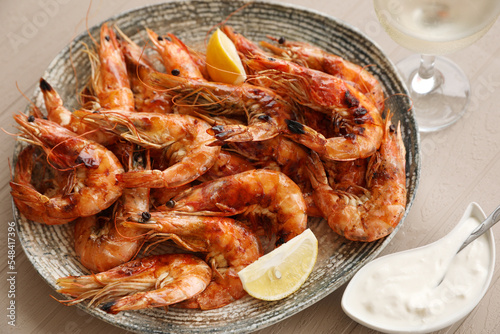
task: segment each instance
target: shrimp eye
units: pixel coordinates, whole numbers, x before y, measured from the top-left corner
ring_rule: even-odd
[[[394,124],[391,124],[389,127],[389,131],[392,133],[396,131],[396,128]]]
[[[110,40],[110,38],[107,34],[105,37],[105,40],[109,42]]]
[[[34,122],[35,121],[35,117],[32,115],[30,115],[27,119],[28,122]]]
[[[144,222],[148,221],[151,217],[151,214],[148,212],[142,212],[141,216]]]
[[[281,36],[278,41],[279,44],[284,44],[286,40],[285,39],[283,36]]]
[[[159,41],[163,41],[163,37],[162,36],[158,36],[157,39]]]
[[[258,118],[259,120],[268,121],[270,120],[270,116],[263,114],[264,115],[259,115]]]
[[[180,74],[180,70],[178,69],[173,69],[171,72],[172,75],[177,76]]]
[[[167,201],[165,205],[166,205],[166,207],[170,208],[174,208],[175,204],[175,201],[174,200],[171,200]]]

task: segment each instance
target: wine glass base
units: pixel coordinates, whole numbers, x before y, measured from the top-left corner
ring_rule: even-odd
[[[397,63],[397,66],[409,90],[413,105],[418,126],[420,132],[431,132],[443,129],[451,125],[461,118],[465,112],[469,102],[470,88],[469,80],[463,71],[454,63],[448,59],[441,57],[436,57],[435,62],[435,69],[438,73],[438,81],[433,89],[427,93],[419,93],[419,89],[413,85],[414,78],[417,73],[420,62],[420,55],[413,55]]]

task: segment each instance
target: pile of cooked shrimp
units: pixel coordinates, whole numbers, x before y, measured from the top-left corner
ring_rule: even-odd
[[[224,306],[246,295],[237,273],[263,255],[262,238],[276,248],[307,229],[307,217],[323,217],[334,231],[350,240],[369,242],[388,235],[402,218],[406,204],[405,151],[399,126],[392,125],[390,114],[383,118],[384,94],[381,85],[366,69],[311,45],[281,38],[255,44],[225,25],[222,30],[235,44],[247,73],[247,80],[239,86],[210,81],[204,54],[188,47],[173,34],[159,35],[148,29],[149,43],[156,50],[157,60],[117,29],[103,23],[95,52],[89,52],[93,75],[82,95],[84,103],[80,110],[69,111],[55,89],[44,79],[39,80],[47,114],[33,107],[29,115],[16,114],[20,139],[27,143],[19,154],[11,186],[13,199],[18,209],[27,219],[44,224],[74,224],[75,253],[92,275],[59,278],[60,292],[73,298],[64,302],[72,305],[86,300],[108,313],[171,305],[187,308],[211,309]],[[169,241],[185,252],[136,258],[140,250]],[[158,70],[158,59],[164,68]]]

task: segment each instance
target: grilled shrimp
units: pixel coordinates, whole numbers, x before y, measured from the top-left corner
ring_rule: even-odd
[[[18,156],[13,179],[13,183],[32,187],[42,194],[49,197],[59,194],[64,193],[66,187],[71,181],[71,176],[69,172],[56,170],[48,164],[46,155],[42,149],[36,146],[29,145],[20,152]],[[30,202],[13,197],[14,202],[16,206],[28,219],[37,220],[38,216],[36,214],[30,215],[31,211]],[[58,218],[44,217],[44,223],[50,225],[63,224],[71,220]]]
[[[135,143],[144,147],[159,148],[166,148],[165,154],[171,166],[164,170],[130,171],[117,177],[124,187],[146,187],[150,188],[175,187],[191,182],[204,173],[213,165],[220,151],[220,147],[207,145],[214,140],[207,132],[210,127],[207,123],[197,118],[187,115],[176,114],[138,113],[122,111],[111,111],[95,113],[79,111],[74,112],[86,122],[91,122],[117,134],[127,140]]]
[[[273,224],[267,232],[278,236],[276,243],[278,245],[291,239],[305,230],[307,225],[306,205],[300,189],[291,179],[281,172],[262,169],[252,170],[206,182],[189,189],[175,197],[158,209],[180,213],[187,213],[199,215],[218,216],[230,216],[240,214],[262,214],[271,217]]]
[[[234,43],[239,52],[245,56],[244,63],[251,69],[262,76],[268,77],[271,86],[283,95],[288,96],[301,105],[330,115],[334,114],[342,119],[342,136],[327,138],[313,129],[293,120],[287,120],[288,132],[285,134],[293,140],[306,146],[318,153],[323,159],[338,160],[351,160],[368,157],[374,153],[380,145],[383,132],[382,118],[378,110],[364,95],[341,79],[331,75],[304,67],[292,62],[281,59],[270,58],[254,52],[255,48],[247,46],[253,44],[240,34],[234,34],[232,28],[226,26],[222,29]]]
[[[104,272],[90,275],[78,276],[71,276],[60,278],[56,282],[62,287],[57,291],[75,298],[66,302],[69,305],[77,304],[85,300],[90,300],[89,305],[97,304],[105,312],[115,314],[121,311],[142,309],[168,306],[196,296],[206,288],[210,282],[212,275],[211,268],[202,260],[192,255],[186,254],[167,254],[143,258],[131,261]]]
[[[36,190],[27,178],[15,178],[10,184],[12,189],[11,194],[20,211],[29,219],[47,224],[62,224],[80,217],[91,216],[107,208],[121,196],[122,188],[116,180],[116,176],[123,172],[123,167],[114,154],[101,145],[79,136],[49,120],[37,119],[20,114],[14,116],[20,130],[20,139],[43,148],[52,166],[63,169],[72,171],[72,182],[64,192],[55,194],[49,197]]]
[[[306,161],[309,154],[309,150],[302,146],[283,136],[278,136],[269,140],[256,142],[229,143],[228,147],[253,162],[255,166],[262,168],[277,170],[283,173],[292,179],[300,188],[307,206],[307,214],[310,216],[320,216],[311,195],[312,189],[306,169]]]
[[[117,138],[115,135],[104,131],[95,126],[83,122],[78,118],[73,115],[73,113],[64,107],[62,99],[52,86],[45,80],[41,77],[39,86],[43,96],[48,115],[48,119],[79,135],[83,135],[87,139],[92,140],[103,145],[108,145],[114,143]]]
[[[312,185],[315,190],[314,197],[317,205],[327,220],[329,225],[334,231],[350,240],[370,242],[383,237],[391,233],[397,225],[405,212],[406,200],[405,150],[400,131],[400,125],[395,132],[389,118],[386,123],[382,144],[379,150],[370,159],[366,174],[366,188],[362,196],[357,196],[351,193],[333,189],[328,183],[326,173],[317,155],[312,154],[308,165]]]
[[[141,66],[152,71],[154,67],[147,54],[145,54],[143,49],[122,32],[118,29],[117,29],[121,37],[119,43],[126,62],[131,86],[134,96],[134,102],[136,111],[141,112],[171,113],[173,107],[171,95],[161,94],[147,85],[138,77],[137,72],[138,66]]]
[[[99,53],[99,60],[98,69],[94,69],[92,80],[92,88],[98,99],[102,109],[122,109],[132,111],[134,110],[134,99],[129,80],[125,60],[117,40],[115,32],[107,26],[105,22],[101,27]]]
[[[162,73],[145,70],[143,76],[145,81],[159,89],[167,90],[169,94],[176,94],[176,101],[180,104],[193,107],[195,111],[222,116],[228,114],[247,117],[247,125],[235,124],[227,125],[223,124],[212,127],[211,132],[217,139],[237,142],[266,140],[277,136],[282,130],[287,128],[287,120],[295,118],[293,111],[290,105],[274,92],[266,88],[250,85],[245,83],[238,86],[189,78],[183,78]]]
[[[158,237],[164,240],[172,240],[180,247],[186,250],[206,254],[206,261],[212,265],[214,271],[213,280],[205,290],[197,296],[184,302],[178,306],[189,308],[212,309],[224,306],[246,295],[241,282],[237,274],[239,271],[258,259],[261,254],[258,239],[250,230],[233,219],[226,217],[210,217],[174,214],[166,212],[152,212],[149,220],[144,223],[124,223],[131,226],[142,227],[151,229],[151,238]]]
[[[221,150],[218,157],[215,162],[213,166],[204,174],[199,177],[198,180],[203,182],[213,180],[218,178],[232,175],[240,173],[246,171],[250,170],[255,169],[255,166],[249,161],[239,154]]]
[[[81,262],[86,268],[94,272],[100,272],[108,270],[131,260],[138,252],[144,240],[146,230],[140,228],[122,226],[125,221],[135,215],[143,219],[148,217],[149,211],[149,188],[131,188],[124,189],[122,195],[115,204],[112,217],[96,215],[77,219],[74,229],[75,243],[75,251]],[[148,158],[143,154],[133,150],[133,145],[127,145],[130,151],[126,164],[128,171],[148,169]]]
[[[161,57],[167,73],[171,73],[173,75],[189,78],[203,78],[203,75],[197,63],[194,61],[189,52],[187,46],[174,35],[170,33],[165,36],[160,36],[148,28],[147,33],[151,41],[155,46],[157,51]]]
[[[270,50],[275,54],[304,66],[336,76],[349,83],[366,96],[377,108],[381,113],[384,109],[384,94],[382,86],[376,78],[368,71],[364,68],[358,65],[348,61],[339,56],[327,52],[317,47],[305,42],[284,41],[280,40],[278,45],[269,43],[261,40],[260,45]],[[270,38],[276,42],[279,41],[274,38]]]

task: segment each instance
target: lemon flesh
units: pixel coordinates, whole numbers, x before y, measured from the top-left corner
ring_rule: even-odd
[[[246,74],[241,61],[238,55],[236,48],[231,40],[218,28],[212,35],[207,46],[206,57],[207,70],[212,80],[218,82],[238,85],[244,82],[246,78]]]
[[[256,298],[269,301],[280,300],[290,295],[299,289],[306,280],[312,271],[317,258],[318,250],[318,242],[313,232],[309,228],[307,230],[269,253],[261,257],[256,261],[239,272],[238,274],[245,290],[248,294]]]

